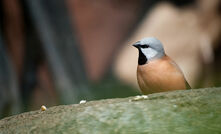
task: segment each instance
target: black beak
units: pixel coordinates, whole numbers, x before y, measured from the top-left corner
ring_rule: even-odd
[[[134,44],[133,45],[134,47],[139,48],[140,44],[139,40],[138,42],[137,42]]]

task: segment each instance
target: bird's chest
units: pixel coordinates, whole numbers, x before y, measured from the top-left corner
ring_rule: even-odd
[[[169,64],[166,62],[150,62],[150,63],[140,66],[137,67],[137,75],[138,83],[143,93],[146,94],[157,92],[161,92],[165,91],[181,89],[185,89],[184,79],[182,73],[170,64]]]

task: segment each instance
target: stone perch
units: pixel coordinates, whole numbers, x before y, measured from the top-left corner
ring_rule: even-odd
[[[173,133],[191,134],[216,134],[221,133],[221,88],[208,88],[204,89],[200,89],[177,91],[152,94],[147,96],[103,100],[86,102],[86,103],[70,105],[57,106],[49,108],[44,111],[38,110],[25,113],[5,118],[0,121],[0,134],[13,133],[19,133],[23,134],[28,133],[34,133],[39,134],[43,133],[52,134],[58,133],[73,134],[144,134],[169,134]]]

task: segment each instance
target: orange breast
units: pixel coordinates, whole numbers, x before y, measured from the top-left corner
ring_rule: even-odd
[[[144,65],[139,65],[137,68],[137,75],[138,83],[142,92],[145,94],[149,94],[151,93],[168,91],[173,90],[177,90],[186,89],[186,81],[182,72],[179,68],[169,57],[165,56],[163,58],[151,61]]]

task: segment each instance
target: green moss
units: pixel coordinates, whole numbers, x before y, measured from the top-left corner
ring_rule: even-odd
[[[221,92],[221,88],[209,88],[207,89],[202,89],[183,91],[178,91],[148,95],[148,99],[129,102],[133,97],[121,99],[111,99],[96,101],[92,101],[85,104],[66,105],[62,106],[52,107],[43,112],[41,111],[37,111],[29,112],[17,115],[0,120],[0,133],[51,133],[92,134],[111,134],[115,133],[130,134],[145,133],[158,134],[165,133],[163,134],[177,133],[206,134],[211,133],[215,134],[221,133],[221,98],[220,100]]]

